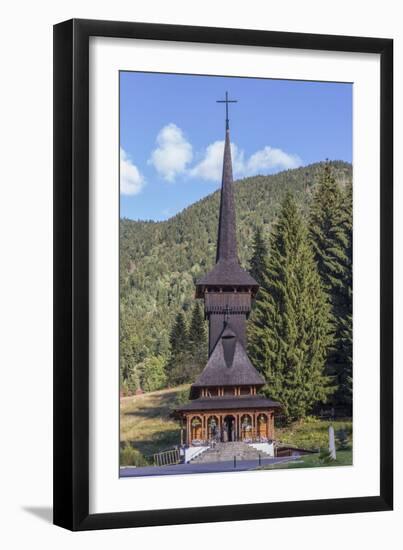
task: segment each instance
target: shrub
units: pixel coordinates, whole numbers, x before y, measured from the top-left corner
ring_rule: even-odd
[[[322,420],[314,416],[307,416],[303,421],[305,425],[314,425],[318,426],[321,425],[322,421]]]
[[[347,431],[345,428],[340,428],[336,433],[336,440],[338,445],[338,449],[341,450],[350,450],[351,447]]]
[[[174,402],[174,406],[173,404],[172,409],[174,409],[185,404],[189,402],[189,389],[188,387],[178,392]]]
[[[328,430],[330,425],[333,425],[337,434],[339,430],[344,430],[350,446],[351,445],[352,435],[352,424],[350,420],[340,421],[327,421],[308,416],[306,419],[292,423],[290,426],[276,429],[276,438],[283,443],[297,446],[298,447],[314,450],[327,447],[329,443],[329,437]]]
[[[336,459],[333,459],[329,450],[325,448],[322,448],[319,455],[319,461],[323,463],[324,464],[328,464],[334,461]]]
[[[146,458],[136,449],[132,447],[130,443],[126,442],[120,451],[120,466],[144,466],[148,465]]]

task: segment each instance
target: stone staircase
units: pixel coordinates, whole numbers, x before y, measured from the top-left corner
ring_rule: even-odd
[[[191,461],[191,463],[208,463],[228,461],[233,461],[235,455],[237,460],[259,460],[259,454],[263,460],[263,458],[270,458],[270,455],[264,452],[255,449],[247,443],[241,442],[228,442],[224,443],[217,443],[214,448],[211,447]]]

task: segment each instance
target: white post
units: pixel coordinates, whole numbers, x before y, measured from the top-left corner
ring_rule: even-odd
[[[335,442],[334,429],[332,425],[330,425],[329,428],[329,451],[330,455],[333,460],[336,460],[336,453]]]

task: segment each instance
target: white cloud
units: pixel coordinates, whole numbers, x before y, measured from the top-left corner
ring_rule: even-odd
[[[121,194],[128,195],[135,195],[140,193],[145,184],[145,180],[144,178],[138,169],[132,162],[123,148],[120,148],[120,190]]]
[[[222,167],[224,147],[224,140],[216,141],[208,145],[201,155],[201,160],[190,166],[193,156],[193,147],[185,138],[182,130],[172,122],[162,128],[156,138],[157,148],[152,152],[148,163],[154,166],[158,173],[167,181],[174,181],[178,174],[213,182],[220,182],[222,175]],[[281,149],[267,146],[257,151],[247,158],[243,150],[238,147],[235,143],[231,143],[231,153],[234,178],[263,174],[269,174],[274,172],[298,167],[303,163],[297,155],[287,153]]]
[[[156,141],[158,146],[152,153],[148,163],[153,165],[159,174],[167,181],[174,181],[176,176],[184,172],[191,161],[193,157],[192,145],[186,140],[181,129],[174,124],[170,123],[162,128],[158,134]]]
[[[266,146],[262,149],[255,152],[249,158],[245,158],[244,150],[239,149],[235,143],[231,143],[231,152],[234,177],[241,177],[271,173],[274,171],[296,168],[302,164],[301,159],[296,155],[289,154],[280,149]],[[220,182],[222,175],[222,168],[224,145],[224,141],[217,141],[207,146],[202,160],[191,169],[188,173],[193,177],[197,177],[209,181]]]
[[[273,148],[269,146],[265,146],[263,149],[259,150],[250,156],[245,167],[246,174],[250,175],[270,172],[274,170],[282,170],[295,168],[301,165],[302,161],[297,155],[289,154],[278,148]]]
[[[224,141],[217,141],[207,146],[203,159],[191,169],[189,173],[193,177],[197,177],[209,181],[220,181],[222,176],[222,170],[224,147]],[[244,153],[238,148],[236,144],[231,143],[231,152],[234,177],[243,174],[244,164]]]

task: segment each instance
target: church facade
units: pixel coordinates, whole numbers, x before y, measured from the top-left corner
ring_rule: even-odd
[[[216,263],[212,270],[196,282],[196,298],[204,300],[204,312],[209,325],[208,343],[209,357],[206,366],[190,388],[190,401],[175,411],[181,422],[181,445],[189,446],[210,444],[214,441],[228,442],[233,441],[256,442],[267,442],[274,439],[274,415],[282,405],[259,394],[259,390],[264,386],[265,380],[252,364],[246,352],[246,321],[251,310],[252,302],[259,288],[258,284],[248,272],[241,268],[237,252],[236,223],[228,111],[228,96],[226,96],[227,117],[223,164]]]

